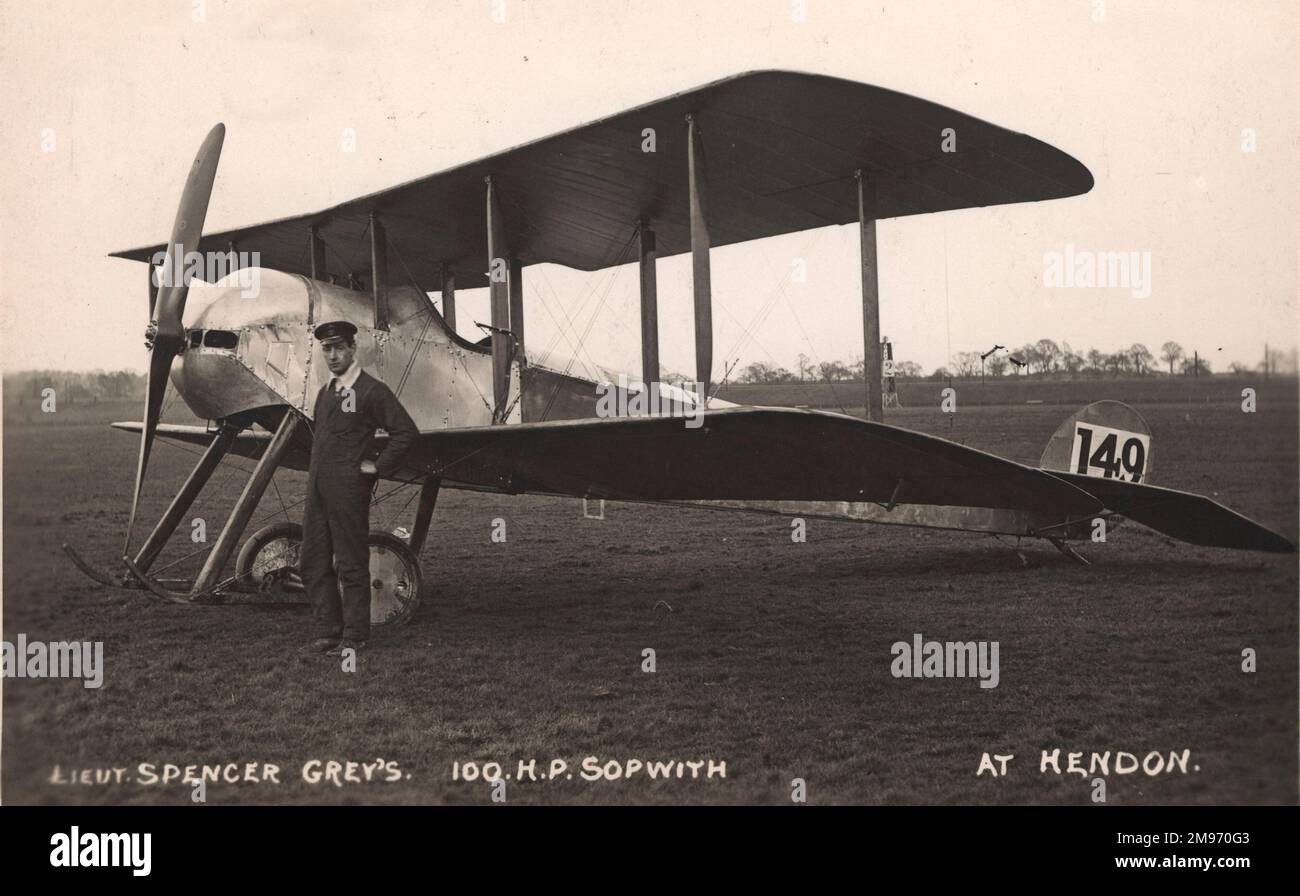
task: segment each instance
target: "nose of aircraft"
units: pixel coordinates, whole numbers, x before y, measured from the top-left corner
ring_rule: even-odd
[[[192,411],[202,418],[217,419],[255,408],[286,404],[303,409],[309,384],[311,291],[305,278],[264,269],[245,269],[233,273],[211,285],[195,285],[191,297],[192,316],[187,314],[185,347],[172,371],[172,381]]]

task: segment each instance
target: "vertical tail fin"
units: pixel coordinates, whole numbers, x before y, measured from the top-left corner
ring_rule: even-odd
[[[1152,436],[1147,422],[1136,410],[1119,401],[1103,400],[1088,405],[1065,420],[1049,440],[1040,460],[1039,467],[1044,470],[1141,483],[1149,483],[1152,469]]]

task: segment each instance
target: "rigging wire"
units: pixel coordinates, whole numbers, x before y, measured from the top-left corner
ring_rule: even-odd
[[[820,366],[822,363],[796,312],[792,303],[788,299],[782,289],[782,296],[792,317],[799,328],[804,340],[813,356],[813,360]],[[827,384],[830,388],[832,398],[846,416],[850,415],[840,398],[833,381],[828,380]],[[770,267],[770,263],[764,256],[764,262]]]
[[[637,238],[638,228],[633,227],[621,250],[617,256],[617,260],[610,268],[612,273],[607,286],[590,318],[587,326],[579,340],[579,345],[584,343],[601,311],[617,279],[624,261],[628,257],[633,241]],[[564,381],[557,381],[540,419],[544,421],[548,417]],[[577,358],[570,360],[563,373],[565,377],[569,376],[573,365]]]
[[[744,329],[735,346],[727,355],[737,354],[745,348],[748,342],[753,342],[773,363],[778,363],[773,353],[757,340],[756,331],[766,320],[774,309],[778,298],[789,304],[789,298],[785,291],[785,280],[772,271],[776,285],[769,300],[756,314],[754,322],[749,327]],[[819,229],[800,251],[800,257],[806,256],[820,238],[823,232]],[[800,388],[810,405],[816,406],[821,403],[807,388],[803,381],[801,371]],[[727,308],[719,303],[720,307],[738,324],[740,323]],[[771,262],[764,256],[764,262],[771,272]],[[832,387],[832,397],[836,396]],[[805,342],[808,340],[805,332]]]
[[[596,371],[599,367],[587,352],[586,360],[582,360],[579,356],[584,353],[584,348],[581,344],[575,345],[569,334],[570,329],[575,337],[578,330],[573,318],[580,315],[587,304],[587,300],[595,294],[591,286],[585,284],[573,316],[570,316],[564,302],[559,298],[558,293],[543,271],[539,269],[538,274],[550,291],[565,318],[562,323],[545,301],[545,296],[539,288],[536,292],[543,305],[557,325],[557,332],[546,345],[543,356],[537,363],[543,365],[562,336],[572,351],[571,357],[578,357],[586,372],[592,379],[596,378]],[[566,322],[569,330],[564,329]]]
[[[511,198],[506,193],[498,193],[500,200],[518,213],[513,220],[512,230],[517,234],[546,236],[550,232],[548,228],[536,225],[527,209],[518,201]],[[639,224],[634,229],[628,243],[619,244],[616,234],[607,241],[604,254],[596,268],[603,273],[609,269],[625,263],[628,258],[627,250],[631,239],[635,239]],[[599,281],[593,285],[584,285],[578,312],[586,305],[587,298],[594,296],[599,288]],[[539,270],[539,274],[549,287],[550,283],[543,271]],[[611,283],[619,274],[615,270],[610,276]],[[558,301],[558,296],[552,286],[551,291]],[[599,368],[592,360],[591,366]],[[563,310],[565,304],[560,303]]]

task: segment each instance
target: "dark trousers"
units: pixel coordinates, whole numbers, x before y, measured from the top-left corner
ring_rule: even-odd
[[[322,467],[309,485],[303,524],[303,539],[300,552],[300,571],[312,605],[317,637],[339,638],[362,641],[369,638],[371,594],[369,580],[369,551],[367,543],[372,479],[351,468],[333,469]]]

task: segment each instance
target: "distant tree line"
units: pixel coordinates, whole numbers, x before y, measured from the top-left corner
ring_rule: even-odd
[[[1002,348],[983,357],[981,352],[959,352],[952,357],[952,367],[939,367],[929,375],[929,379],[967,378],[980,376],[997,377],[1016,375],[1048,377],[1105,377],[1166,375],[1201,376],[1211,374],[1211,365],[1206,358],[1171,341],[1162,344],[1158,357],[1140,342],[1108,353],[1094,348],[1076,351],[1068,343],[1042,339],[1014,349]],[[860,358],[849,364],[839,361],[814,361],[800,353],[795,372],[767,362],[752,362],[733,378],[740,383],[766,384],[859,381],[863,380],[863,362]],[[1297,372],[1297,351],[1293,349],[1285,353],[1273,352],[1255,368],[1235,362],[1228,367],[1232,373],[1263,372]],[[925,375],[920,365],[910,361],[895,361],[896,376],[901,379],[921,379]]]
[[[60,399],[83,400],[114,399],[143,399],[146,376],[132,371],[124,370],[109,372],[99,371],[28,370],[3,375],[4,394],[21,402],[32,400],[41,401],[44,388],[54,388]]]
[[[1192,353],[1187,353],[1177,342],[1166,342],[1161,348],[1160,359],[1161,367],[1157,368],[1157,358],[1145,345],[1138,343],[1107,353],[1094,348],[1077,352],[1066,342],[1058,343],[1049,339],[1042,339],[1015,349],[994,353],[982,361],[979,352],[959,352],[953,358],[952,376],[965,377],[980,375],[1002,376],[1012,372],[1030,375],[1107,376],[1150,375],[1167,365],[1169,373],[1206,374],[1211,371],[1208,362]]]

